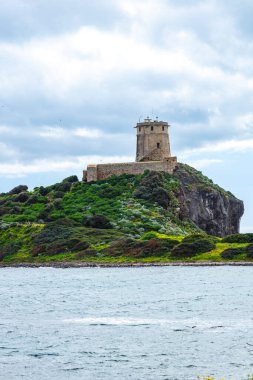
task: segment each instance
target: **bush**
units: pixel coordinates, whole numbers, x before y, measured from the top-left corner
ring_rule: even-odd
[[[72,249],[72,251],[81,251],[86,249],[90,246],[89,245],[87,242],[83,241],[80,241],[74,245]]]
[[[53,203],[53,207],[58,210],[62,209],[62,199],[60,198],[56,198]]]
[[[81,251],[75,254],[75,258],[79,260],[80,259],[86,258],[88,255],[88,257],[91,256],[96,257],[97,255],[97,251],[93,249],[87,249],[83,251]]]
[[[15,205],[11,210],[11,214],[21,214],[22,212],[21,206],[20,208],[19,206]]]
[[[240,254],[245,253],[245,248],[229,248],[225,250],[221,253],[221,257],[224,259],[232,259],[236,257],[236,256]]]
[[[39,202],[39,196],[36,194],[31,195],[27,200],[26,203],[28,205],[34,204]]]
[[[157,238],[157,234],[159,234],[155,231],[148,231],[150,232],[146,232],[141,238],[141,240],[149,240],[155,238]]]
[[[111,186],[107,186],[109,187],[101,188],[103,189],[99,190],[97,195],[103,198],[113,199],[121,194],[121,193],[120,189],[115,188]]]
[[[39,194],[43,196],[45,196],[51,191],[49,189],[42,186],[41,185],[38,189]]]
[[[93,216],[86,216],[83,221],[83,225],[87,227],[102,229],[111,229],[112,227],[112,225],[108,218],[102,215],[95,215]]]
[[[67,182],[61,182],[63,183],[58,183],[52,186],[51,189],[55,191],[60,191],[66,193],[64,192],[69,192],[71,188],[72,184],[73,183]]]
[[[50,216],[49,215],[48,211],[44,210],[40,212],[37,217],[37,220],[41,222],[50,222],[52,220]]]
[[[237,233],[239,234],[235,234],[229,235],[227,236],[222,239],[222,242],[227,243],[253,243],[253,233],[249,233],[241,234]]]
[[[131,257],[140,258],[152,256],[162,256],[166,254],[170,253],[173,247],[178,244],[178,240],[168,239],[151,239],[147,241],[141,241],[128,238],[124,238],[116,241],[111,244],[111,246],[103,250],[103,254],[109,256],[127,256]]]
[[[8,207],[0,207],[0,216],[3,216],[10,213],[11,209]]]
[[[8,194],[10,195],[19,194],[23,192],[26,192],[28,189],[29,188],[25,185],[20,185],[16,187],[15,187],[11,190],[10,190]]]
[[[67,183],[65,182],[69,183],[72,183],[79,182],[79,180],[77,176],[75,175],[71,175],[73,176],[70,176],[66,178],[61,182],[63,183]]]
[[[120,256],[125,254],[129,249],[136,248],[140,248],[143,246],[143,242],[139,242],[139,246],[135,244],[135,240],[130,238],[121,238],[123,239],[119,239],[113,242],[110,247],[106,248],[102,251],[103,254],[107,256]]]
[[[203,233],[198,233],[196,234],[192,234],[185,237],[182,242],[185,243],[193,243],[199,240],[205,239],[211,242],[216,243],[220,240],[219,239],[213,236],[207,235]]]
[[[18,202],[22,203],[26,202],[29,198],[29,196],[27,192],[21,192],[15,197],[14,202]]]
[[[55,191],[54,196],[55,199],[58,199],[63,198],[65,193],[61,191]]]
[[[146,257],[147,256],[160,256],[171,252],[172,249],[177,245],[178,245],[178,241],[173,239],[158,239],[153,238],[146,242],[144,246],[141,251],[141,255]]]
[[[16,241],[15,241],[1,247],[0,248],[0,260],[4,259],[7,256],[11,255],[16,254],[21,247],[23,245],[20,242]]]
[[[134,193],[134,197],[142,199],[147,200],[154,202],[157,202],[161,207],[167,208],[169,204],[169,199],[167,191],[164,188],[164,181],[162,173],[158,172],[149,172],[142,180],[139,186]]]
[[[248,258],[253,259],[253,244],[249,244],[245,249],[245,250],[247,257]]]
[[[202,253],[208,252],[212,251],[215,247],[215,244],[207,239],[203,238],[190,243],[186,242],[183,242],[173,248],[171,253],[173,257],[182,258],[192,257]]]

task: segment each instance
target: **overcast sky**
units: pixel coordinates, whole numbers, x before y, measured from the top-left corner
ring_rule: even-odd
[[[252,169],[253,159],[253,0],[74,0],[0,0],[0,191],[7,191],[15,185],[22,183],[32,188],[38,185],[48,185],[76,173],[81,179],[81,172],[88,163],[131,161],[135,159],[135,131],[133,127],[140,118],[157,116],[171,124],[171,137],[172,151],[179,161],[195,166],[245,202],[246,213],[242,220],[242,231],[253,231]]]

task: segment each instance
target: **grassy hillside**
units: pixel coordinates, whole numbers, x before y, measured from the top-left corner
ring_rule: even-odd
[[[208,236],[189,220],[180,218],[178,196],[180,189],[180,181],[171,175],[152,172],[141,175],[123,175],[89,184],[81,182],[74,176],[68,178],[57,184],[47,187],[39,187],[29,192],[26,186],[19,186],[6,193],[0,194],[0,259],[2,263],[25,262],[70,261],[77,260],[99,262],[141,262],[189,260],[211,260],[215,261],[228,260],[251,260],[251,234],[247,235],[243,241],[239,240],[228,241]],[[229,249],[226,254],[222,253]]]

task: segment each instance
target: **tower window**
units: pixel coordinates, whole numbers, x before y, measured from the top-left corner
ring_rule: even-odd
[[[162,128],[162,131],[164,131],[164,125]]]
[[[141,132],[141,127],[139,127],[139,132]]]
[[[153,126],[151,126],[151,131],[153,131]]]
[[[157,148],[160,148],[160,143],[157,143]]]

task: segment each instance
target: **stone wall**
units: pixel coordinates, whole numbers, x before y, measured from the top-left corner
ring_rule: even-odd
[[[176,157],[169,157],[161,161],[154,161],[123,163],[104,164],[92,165],[88,165],[87,170],[83,172],[83,180],[89,182],[105,179],[113,175],[118,175],[127,173],[128,174],[142,174],[145,170],[156,171],[162,171],[172,173],[175,169],[177,162]]]

